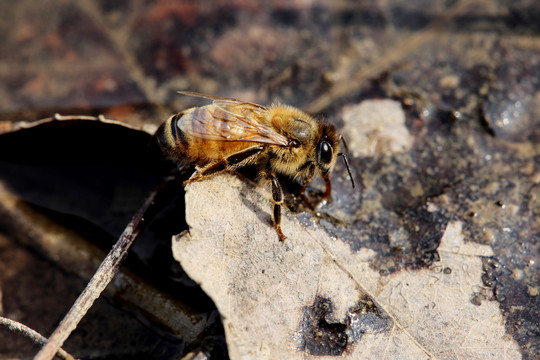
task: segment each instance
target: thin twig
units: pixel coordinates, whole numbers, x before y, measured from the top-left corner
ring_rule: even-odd
[[[42,345],[46,343],[48,339],[36,331],[21,323],[11,319],[0,316],[0,326],[3,326],[15,333],[19,333],[23,335],[32,340],[35,344]],[[67,360],[74,360],[75,358],[64,350],[59,347],[57,354],[60,357]]]
[[[157,196],[166,183],[172,180],[172,178],[167,178],[158,185],[147,198],[143,204],[133,217],[118,240],[100,266],[88,284],[59,325],[52,334],[47,342],[34,358],[34,360],[49,360],[53,358],[55,354],[96,300],[114,276],[121,263],[126,256],[129,249],[142,230],[146,222],[145,216],[150,208],[154,203]]]

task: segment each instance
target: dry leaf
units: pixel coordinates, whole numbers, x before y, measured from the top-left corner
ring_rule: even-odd
[[[196,280],[215,302],[223,318],[231,359],[309,358],[308,354],[323,355],[339,355],[356,359],[408,359],[431,358],[445,359],[466,358],[484,359],[520,358],[519,346],[506,335],[498,303],[487,301],[475,306],[471,299],[481,286],[482,256],[491,256],[491,247],[470,243],[464,245],[460,222],[450,222],[439,248],[441,260],[429,269],[397,272],[389,276],[382,276],[368,265],[375,252],[365,248],[354,251],[339,239],[332,238],[314,225],[306,228],[286,212],[283,221],[283,230],[288,239],[284,243],[280,242],[271,224],[271,198],[267,190],[230,175],[222,175],[188,186],[186,196],[186,216],[191,231],[175,239],[173,249],[176,258],[192,278]]]

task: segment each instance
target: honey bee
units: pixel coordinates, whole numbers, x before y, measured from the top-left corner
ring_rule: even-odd
[[[331,189],[330,174],[339,155],[343,157],[353,188],[355,186],[346,157],[339,150],[341,137],[335,126],[316,120],[302,111],[290,106],[277,104],[267,107],[234,99],[181,91],[181,94],[213,100],[211,104],[182,111],[168,118],[156,131],[155,138],[163,152],[182,166],[195,165],[196,172],[184,185],[201,180],[223,171],[232,171],[250,165],[255,166],[259,175],[271,181],[273,202],[273,222],[281,242],[286,239],[281,228],[281,206],[283,202],[283,191],[276,175],[281,175],[300,180],[302,184],[302,194],[308,184],[317,173],[325,182],[326,189],[320,201],[325,201],[330,197]]]

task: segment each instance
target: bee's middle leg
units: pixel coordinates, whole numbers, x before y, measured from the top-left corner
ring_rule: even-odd
[[[264,150],[264,146],[255,146],[243,150],[233,154],[216,162],[210,164],[197,171],[195,175],[191,178],[183,182],[184,187],[185,186],[190,183],[202,180],[215,174],[226,170],[237,165],[251,157],[255,156]]]
[[[286,238],[281,229],[281,206],[283,202],[283,192],[278,180],[273,174],[268,174],[272,184],[272,194],[274,203],[273,208],[273,212],[274,226],[276,230],[281,241],[285,241]]]

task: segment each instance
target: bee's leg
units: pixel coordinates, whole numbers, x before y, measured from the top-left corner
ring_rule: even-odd
[[[311,178],[306,178],[302,180],[302,186],[300,190],[300,195],[305,198],[305,192],[308,184],[311,182],[312,178],[310,177]]]
[[[298,171],[301,172],[306,172],[307,174],[302,179],[302,186],[299,194],[305,198],[305,192],[308,184],[312,181],[313,175],[315,168],[315,166],[313,162],[309,161],[304,164],[300,167]]]
[[[281,229],[281,206],[283,202],[283,194],[282,189],[277,178],[273,174],[269,173],[268,174],[272,184],[272,194],[274,203],[273,210],[274,226],[276,230],[281,241],[285,241],[286,238],[283,233]]]
[[[251,157],[255,156],[264,150],[264,146],[254,146],[233,154],[229,156],[214,163],[208,165],[197,171],[197,173],[191,178],[183,182],[184,187],[185,186],[190,183],[201,180],[208,177],[220,172],[228,169],[237,165]]]
[[[322,177],[325,183],[326,187],[325,193],[322,195],[321,202],[322,203],[326,202],[329,198],[331,194],[331,184],[329,176],[329,174],[325,174],[327,175],[322,175]]]
[[[304,205],[305,206],[309,208],[313,208],[314,205],[310,203],[308,196],[306,194],[306,190],[309,183],[311,182],[312,178],[313,177],[309,177],[302,180],[302,186],[299,193],[299,196],[301,200]]]

